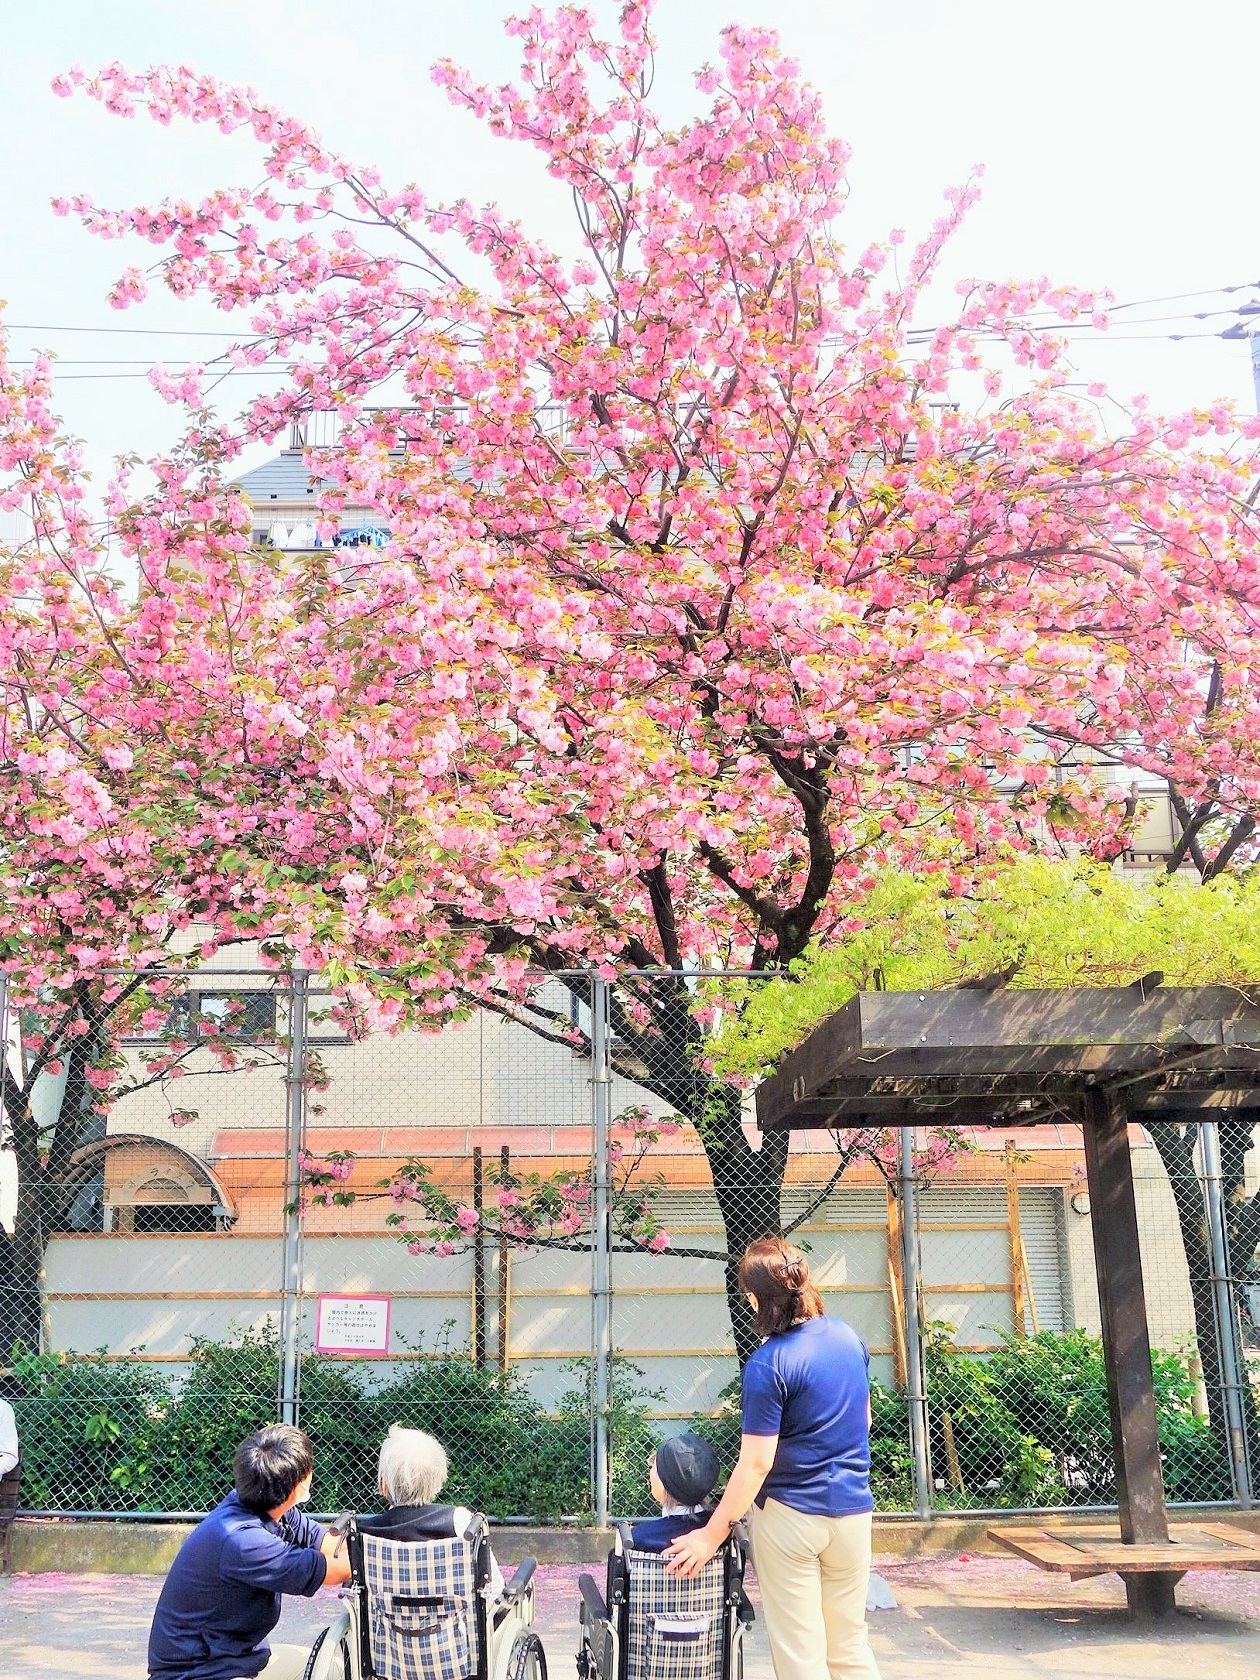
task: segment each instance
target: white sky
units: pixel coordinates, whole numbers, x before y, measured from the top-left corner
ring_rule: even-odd
[[[774,25],[823,93],[832,129],[851,143],[851,248],[902,225],[912,238],[940,212],[942,189],[985,163],[984,196],[952,250],[952,275],[1035,276],[1111,288],[1121,302],[1260,280],[1260,243],[1249,188],[1255,151],[1255,1],[1063,0],[1054,8],[995,0],[660,0],[655,24],[661,43],[658,92],[671,118],[699,107],[689,73],[716,53],[717,30],[730,19]],[[505,0],[221,0],[197,6],[182,0],[61,0],[36,8],[8,0],[0,137],[0,287],[9,321],[39,327],[13,333],[15,358],[41,345],[70,358],[150,357],[178,366],[205,352],[208,341],[68,333],[67,327],[221,328],[224,322],[203,304],[182,305],[165,295],[120,315],[103,298],[121,268],[156,255],[148,245],[100,242],[49,212],[49,198],[85,190],[104,204],[130,204],[258,176],[253,144],[187,125],[164,131],[143,118],[123,123],[86,99],[56,100],[49,78],[71,64],[180,62],[253,87],[312,123],[344,154],[381,166],[387,181],[417,181],[434,197],[494,198],[554,239],[569,241],[565,203],[532,149],[494,140],[430,85],[428,64],[452,55],[489,81],[515,72],[515,47],[499,30]],[[1078,347],[1082,377],[1105,380],[1123,400],[1142,390],[1165,410],[1225,396],[1253,405],[1247,346],[1240,342],[1121,342],[1118,335]],[[116,452],[155,450],[174,433],[175,417],[140,378],[64,378],[59,407],[98,463]],[[1133,318],[1192,312],[1227,300],[1208,297],[1127,312]],[[1181,320],[1123,328],[1123,333],[1203,332],[1204,324]],[[65,367],[64,375],[140,373],[137,367]]]

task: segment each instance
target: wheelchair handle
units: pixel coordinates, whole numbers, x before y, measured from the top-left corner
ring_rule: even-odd
[[[608,1611],[603,1598],[592,1576],[588,1574],[581,1574],[578,1584],[583,1603],[597,1621],[608,1620]]]
[[[524,1597],[530,1587],[537,1568],[537,1558],[527,1556],[518,1566],[512,1578],[506,1585],[501,1603],[507,1603]]]

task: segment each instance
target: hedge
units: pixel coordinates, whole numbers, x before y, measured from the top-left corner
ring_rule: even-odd
[[[101,1354],[20,1355],[15,1364],[17,1418],[23,1453],[22,1505],[35,1510],[205,1511],[229,1486],[232,1452],[244,1435],[275,1416],[279,1361],[273,1332],[246,1332],[230,1343],[196,1340],[182,1382],[144,1359],[108,1360]],[[315,1509],[376,1508],[376,1449],[391,1422],[429,1430],[446,1443],[452,1467],[446,1497],[503,1518],[588,1520],[591,1506],[589,1364],[571,1365],[573,1383],[552,1415],[530,1394],[520,1373],[478,1368],[467,1356],[439,1345],[429,1357],[408,1362],[395,1379],[373,1386],[372,1368],[309,1354],[301,1363],[301,1417],[315,1444]],[[1114,1503],[1115,1491],[1101,1344],[1081,1331],[1008,1337],[983,1360],[958,1352],[949,1326],[936,1324],[927,1334],[929,1408],[936,1506],[986,1508]],[[1159,1352],[1154,1367],[1166,1488],[1172,1501],[1228,1499],[1228,1466],[1206,1420],[1195,1415],[1193,1386],[1184,1356]],[[614,1364],[610,1426],[612,1507],[635,1516],[647,1510],[646,1460],[662,1429],[648,1414],[657,1396],[641,1389],[638,1368],[621,1359]],[[872,1483],[878,1509],[904,1511],[912,1506],[905,1396],[873,1386]],[[714,1412],[693,1418],[692,1426],[712,1439],[728,1469],[739,1445],[738,1384],[732,1384]]]

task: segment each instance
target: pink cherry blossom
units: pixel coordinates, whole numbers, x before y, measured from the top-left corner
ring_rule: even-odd
[[[1107,313],[1107,296],[1042,277],[950,281],[951,240],[979,197],[976,180],[945,191],[940,217],[917,237],[848,242],[848,147],[829,130],[818,94],[768,30],[731,25],[689,108],[653,104],[651,7],[626,3],[606,39],[586,9],[531,10],[508,26],[523,58],[519,80],[496,88],[447,63],[435,78],[461,112],[536,155],[578,210],[574,243],[561,249],[501,209],[447,198],[440,155],[417,160],[423,185],[387,183],[258,95],[187,68],[74,70],[58,83],[120,115],[204,125],[257,152],[250,182],[116,209],[74,195],[69,209],[93,235],[144,249],[110,295],[122,307],[159,285],[249,320],[224,365],[290,370],[234,418],[205,407],[216,367],[156,373],[153,382],[188,413],[181,443],[106,486],[107,541],[77,447],[59,425],[48,358],[14,366],[0,336],[0,508],[22,527],[0,546],[1,949],[14,1003],[110,985],[113,968],[153,971],[196,930],[201,958],[242,940],[263,941],[266,960],[336,973],[339,1010],[357,1033],[439,1026],[477,1006],[520,1010],[527,970],[618,977],[618,1053],[654,1099],[616,1133],[615,1170],[635,1171],[678,1113],[755,1171],[735,1092],[712,1073],[700,981],[662,1007],[639,972],[783,967],[854,924],[872,880],[891,869],[937,870],[959,882],[1029,847],[1119,856],[1142,819],[1135,778],[1162,778],[1200,821],[1202,869],[1250,863],[1260,806],[1258,424],[1213,401],[1166,419],[1137,403],[1104,425],[1097,397],[1077,391],[1063,326]],[[385,547],[284,554],[251,546],[252,511],[228,485],[241,452],[316,414],[336,420],[335,446],[307,451],[326,532],[351,508],[388,534]],[[426,1179],[391,1185],[391,1211],[460,1231]],[[539,1191],[502,1188],[497,1210],[534,1238]],[[583,1038],[564,1011],[543,1030],[565,1046]]]

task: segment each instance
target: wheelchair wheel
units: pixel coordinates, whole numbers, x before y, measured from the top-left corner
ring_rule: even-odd
[[[321,1652],[326,1642],[329,1629],[325,1628],[319,1634],[312,1647],[304,1672],[303,1680],[311,1680],[320,1657]]]
[[[303,1680],[354,1680],[350,1645],[347,1638],[348,1623],[344,1615],[335,1623],[321,1631],[313,1646],[305,1668]]]
[[[547,1665],[544,1647],[537,1633],[522,1633],[514,1642],[509,1655],[505,1680],[547,1680]]]

